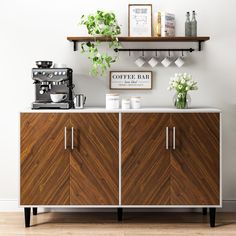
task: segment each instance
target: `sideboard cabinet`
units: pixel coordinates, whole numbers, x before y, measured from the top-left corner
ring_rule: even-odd
[[[221,138],[220,129],[220,112],[206,112],[126,112],[122,111],[112,112],[37,112],[36,111],[21,113],[21,122],[20,135],[21,139],[20,176],[20,203],[25,209],[25,225],[30,227],[30,210],[32,206],[36,215],[38,206],[61,207],[65,206],[82,207],[118,207],[118,217],[122,218],[122,208],[129,207],[195,207],[210,208],[211,227],[215,225],[215,207],[221,207],[221,177],[220,142]]]

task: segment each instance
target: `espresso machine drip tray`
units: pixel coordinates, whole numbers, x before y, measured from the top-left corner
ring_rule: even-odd
[[[67,109],[71,108],[71,107],[70,103],[45,103],[39,102],[35,102],[33,103],[32,104],[32,109]]]

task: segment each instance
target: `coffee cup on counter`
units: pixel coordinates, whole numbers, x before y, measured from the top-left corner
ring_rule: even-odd
[[[57,103],[58,103],[65,100],[67,98],[67,94],[61,93],[53,93],[55,94],[50,94],[50,99],[51,97],[52,102]]]

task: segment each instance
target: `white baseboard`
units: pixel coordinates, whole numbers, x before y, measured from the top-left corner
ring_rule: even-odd
[[[145,209],[147,208],[137,209],[132,209],[128,208],[130,209],[126,209],[123,211],[130,212],[138,212],[136,211],[143,212],[197,212],[201,210],[202,209],[186,208],[154,208],[156,209],[151,208]],[[96,209],[81,208],[83,209],[73,208],[40,208],[39,212],[40,211],[44,211],[61,212],[112,212],[117,210],[115,209],[106,209],[102,208]],[[18,200],[16,199],[0,199],[0,212],[22,212],[23,208],[18,206]],[[219,212],[236,212],[236,200],[224,200],[223,203],[223,207],[221,208],[217,208],[218,213]]]
[[[18,200],[16,199],[0,199],[0,212],[18,212],[22,211],[22,207],[21,209],[18,204]]]

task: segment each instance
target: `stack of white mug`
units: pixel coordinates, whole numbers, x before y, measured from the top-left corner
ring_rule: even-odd
[[[135,61],[135,64],[139,67],[143,67],[146,63],[153,68],[156,67],[161,61],[161,63],[164,67],[168,67],[174,62],[176,66],[180,68],[181,67],[185,64],[183,52],[182,55],[174,59],[170,56],[170,52],[169,55],[165,57],[165,58],[161,60],[156,56],[152,57],[148,60],[143,56],[138,57]]]

